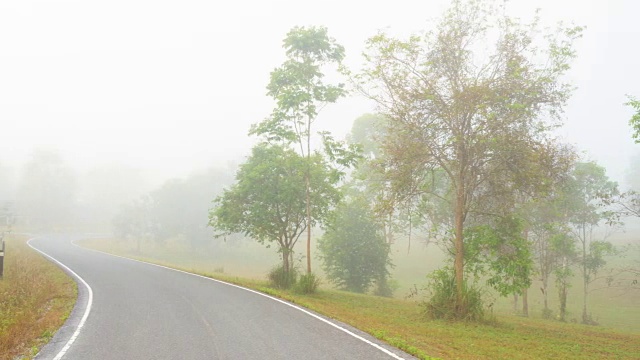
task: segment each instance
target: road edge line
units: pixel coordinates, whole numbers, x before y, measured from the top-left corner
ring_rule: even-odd
[[[270,299],[276,301],[300,311],[337,329],[373,347],[397,360],[405,360],[404,358],[385,348],[327,319],[317,315],[304,308],[279,298],[251,289],[235,284],[202,275],[149,262],[113,254],[98,250],[80,246],[73,240],[71,244],[81,249],[92,251],[115,257],[158,267],[194,276],[213,281],[247,291]]]
[[[84,285],[88,291],[89,296],[88,297],[87,305],[84,313],[74,332],[67,342],[63,347],[56,355],[52,360],[60,360],[66,353],[68,351],[79,335],[91,311],[93,300],[93,293],[92,289],[86,281],[76,273],[67,266],[53,257],[31,245],[32,240],[38,239],[38,237],[28,239],[27,245],[38,252],[43,255],[50,260],[70,273]]]

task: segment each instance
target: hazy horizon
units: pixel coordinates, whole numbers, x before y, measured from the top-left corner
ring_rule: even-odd
[[[0,115],[3,127],[0,143],[0,166],[18,171],[34,148],[54,148],[72,166],[82,172],[112,164],[138,168],[150,174],[158,182],[212,166],[223,167],[241,161],[256,141],[247,135],[248,127],[268,116],[273,106],[265,91],[269,73],[284,60],[281,42],[287,31],[295,25],[323,25],[347,50],[346,65],[358,69],[365,40],[381,29],[400,36],[430,28],[426,20],[437,18],[448,1],[420,2],[400,1],[391,6],[385,2],[330,2],[281,1],[266,3],[255,1],[218,5],[202,1],[187,1],[178,3],[141,1],[94,3],[78,1],[10,1],[0,4]],[[584,37],[577,44],[578,56],[568,76],[577,88],[566,109],[566,123],[559,133],[564,139],[607,168],[611,178],[621,183],[632,153],[640,151],[632,142],[628,123],[632,111],[624,106],[625,94],[640,95],[640,69],[637,65],[638,49],[633,45],[640,34],[633,17],[640,11],[640,4],[632,1],[591,2],[591,6],[575,6],[569,1],[539,1],[533,6],[527,0],[508,1],[509,13],[529,18],[536,7],[541,7],[543,23],[551,25],[560,20],[586,26]],[[347,134],[355,117],[375,109],[371,102],[357,96],[342,100],[324,110],[319,119],[319,127],[331,131],[340,139]]]

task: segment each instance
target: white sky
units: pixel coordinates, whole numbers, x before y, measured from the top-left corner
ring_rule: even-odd
[[[220,2],[199,0],[164,1],[130,0],[91,1],[87,0],[1,0],[0,5],[0,162],[15,166],[26,159],[34,146],[57,147],[66,159],[82,169],[105,163],[121,162],[170,174],[184,174],[193,168],[216,164],[223,165],[248,153],[253,141],[246,136],[250,124],[260,121],[270,113],[273,103],[264,95],[269,72],[283,61],[281,42],[288,29],[296,25],[326,25],[333,37],[347,48],[347,64],[359,64],[364,41],[380,29],[387,28],[396,35],[426,29],[426,20],[438,16],[448,1],[347,1],[313,1],[301,0]],[[620,180],[632,152],[640,150],[640,145],[633,146],[627,121],[632,112],[623,106],[625,93],[640,95],[640,26],[637,22],[640,1],[630,0],[595,1],[545,0],[512,0],[508,3],[515,13],[528,14],[540,6],[543,18],[550,21],[563,20],[589,27],[578,46],[579,56],[571,73],[571,79],[578,88],[567,110],[567,125],[562,132],[566,139],[606,166],[614,179]],[[354,118],[372,109],[372,104],[360,98],[342,100],[323,114],[318,123],[341,138],[350,128]]]

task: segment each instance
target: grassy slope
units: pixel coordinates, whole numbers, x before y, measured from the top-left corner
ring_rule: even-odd
[[[0,281],[0,359],[12,359],[19,356],[30,358],[36,354],[39,348],[47,342],[64,322],[69,315],[75,302],[77,291],[76,284],[63,271],[26,245],[26,239],[21,237],[9,236],[6,243],[6,251],[4,275],[4,279]]]
[[[640,353],[640,335],[620,332],[599,327],[590,327],[577,324],[568,324],[531,318],[497,315],[495,321],[481,324],[454,323],[422,320],[418,302],[399,299],[389,299],[325,289],[312,296],[303,296],[267,288],[265,281],[241,278],[213,272],[214,265],[200,258],[190,262],[188,252],[182,251],[148,248],[143,252],[144,256],[133,254],[126,244],[101,241],[88,241],[85,245],[118,254],[175,267],[236,283],[272,294],[302,305],[331,317],[350,324],[422,358],[433,357],[471,359],[494,359],[499,358],[520,359],[563,358],[586,359],[601,358],[636,359]]]

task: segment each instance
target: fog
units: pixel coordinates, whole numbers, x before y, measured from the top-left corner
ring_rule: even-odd
[[[27,1],[7,0],[0,4],[0,116],[2,126],[0,141],[0,162],[4,167],[19,168],[36,146],[55,148],[75,168],[86,171],[96,167],[115,163],[142,169],[155,179],[184,176],[194,169],[236,162],[247,154],[255,139],[247,137],[248,127],[268,115],[273,104],[264,94],[269,72],[284,60],[280,42],[288,30],[295,25],[324,25],[347,50],[346,64],[355,68],[363,62],[360,55],[366,39],[382,28],[394,34],[404,35],[427,28],[427,20],[436,17],[446,7],[447,1],[350,2],[248,1],[220,4],[203,1],[166,2],[148,1],[113,1],[106,3],[79,1]],[[637,40],[639,31],[634,18],[640,7],[635,1],[591,1],[579,7],[570,1],[509,1],[510,12],[529,17],[535,7],[541,8],[544,21],[551,24],[559,20],[587,26],[584,38],[578,43],[578,57],[570,74],[577,89],[567,108],[565,126],[560,134],[607,168],[612,179],[621,180],[634,150],[627,123],[631,111],[624,107],[625,94],[640,94]],[[354,96],[326,109],[321,115],[323,126],[339,137],[344,136],[357,116],[373,109],[372,103]]]
[[[52,197],[43,183],[58,179],[66,184],[58,202],[75,197],[79,205],[67,219],[56,218],[49,221],[75,223],[83,230],[97,232],[111,231],[116,213],[136,215],[136,207],[143,207],[146,195],[179,211],[160,215],[172,220],[180,216],[181,202],[170,197],[175,189],[204,189],[185,198],[200,211],[193,215],[193,228],[204,228],[207,222],[207,207],[224,186],[231,185],[236,168],[249,154],[257,139],[247,135],[250,126],[268,116],[275,105],[265,90],[271,71],[285,60],[282,39],[292,26],[326,25],[330,35],[346,48],[346,66],[358,71],[366,40],[382,30],[401,37],[432,27],[428,21],[439,16],[449,1],[318,1],[296,0],[227,2],[118,0],[103,2],[72,0],[3,0],[0,6],[0,203],[23,201],[22,207],[39,207],[44,218],[52,210],[40,200]],[[546,0],[510,0],[508,10],[511,14],[528,18],[539,7],[544,24],[551,26],[559,21],[586,26],[583,38],[577,42],[577,56],[568,75],[576,89],[566,108],[564,126],[556,131],[557,136],[576,147],[587,160],[593,160],[607,168],[607,175],[625,188],[635,186],[640,165],[640,146],[633,143],[628,121],[633,111],[625,106],[626,94],[640,96],[640,58],[638,18],[640,3],[634,0],[591,1]],[[332,132],[336,138],[345,139],[358,115],[375,111],[375,104],[355,94],[324,108],[317,121],[321,128]],[[419,268],[418,276],[411,268],[399,266],[398,274],[411,274],[399,284],[405,288],[436,266],[431,262]],[[639,232],[640,226],[630,221],[626,232],[615,235],[624,242]],[[424,254],[424,247],[419,237],[414,242],[413,261]],[[404,254],[409,244],[405,237],[393,248],[396,254]],[[163,228],[167,237],[186,234],[184,229]],[[192,238],[211,237],[210,231],[191,233]],[[41,164],[44,172],[29,172],[34,164]],[[264,250],[270,261],[277,257],[273,251]],[[62,225],[56,231],[70,230]]]

